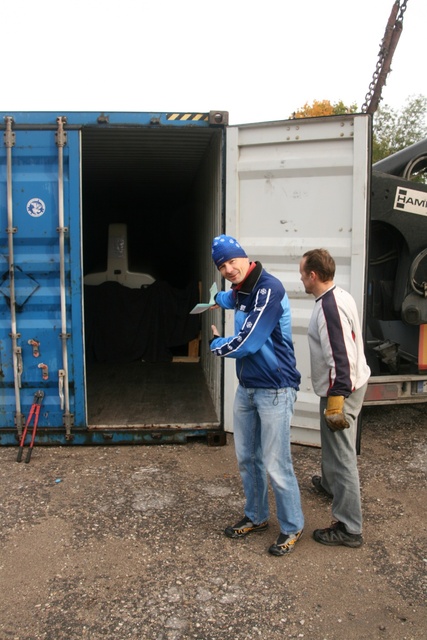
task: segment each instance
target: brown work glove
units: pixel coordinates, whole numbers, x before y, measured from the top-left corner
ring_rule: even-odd
[[[327,401],[327,406],[324,412],[325,419],[328,426],[332,431],[342,430],[350,427],[344,413],[344,403],[345,399],[344,396],[328,396]]]

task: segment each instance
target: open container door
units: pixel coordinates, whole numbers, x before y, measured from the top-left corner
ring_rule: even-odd
[[[302,379],[292,422],[291,438],[294,443],[320,445],[320,431],[318,415],[318,399],[312,388],[307,330],[315,298],[306,294],[300,281],[299,262],[305,250],[321,247],[327,248],[337,262],[336,283],[354,295],[362,323],[364,318],[365,282],[370,161],[370,143],[371,121],[369,116],[362,114],[273,122],[230,127],[227,131],[226,233],[237,237],[251,259],[259,260],[267,270],[282,281],[290,299],[297,364]],[[232,407],[236,387],[235,362],[225,359],[224,414],[225,428],[232,431]],[[233,312],[226,311],[225,336],[233,333]]]
[[[54,442],[56,433],[71,440],[73,426],[84,426],[84,382],[81,374],[83,353],[81,287],[80,198],[80,159],[78,131],[64,131],[65,118],[52,116],[52,123],[36,128],[10,118],[5,118],[4,142],[0,152],[0,258],[1,262],[0,285],[0,317],[1,395],[0,428],[1,444],[14,444],[21,433],[37,392],[42,392],[43,396],[38,423],[37,442]]]

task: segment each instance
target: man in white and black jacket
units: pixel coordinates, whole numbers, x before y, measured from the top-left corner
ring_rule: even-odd
[[[335,262],[326,249],[315,249],[304,253],[300,263],[300,274],[306,293],[312,294],[316,299],[308,329],[313,389],[320,398],[320,421],[322,456],[321,476],[313,476],[312,481],[318,491],[332,496],[332,525],[328,528],[314,530],[313,537],[318,542],[329,546],[341,545],[358,548],[363,544],[362,529],[362,515],[356,445],[357,418],[361,410],[370,374],[365,355],[361,327],[355,302],[350,294],[334,284]]]
[[[292,462],[290,443],[290,423],[300,379],[295,359],[291,328],[291,315],[288,297],[281,282],[263,269],[259,262],[251,262],[241,245],[232,236],[222,235],[213,239],[212,257],[222,276],[232,284],[231,289],[217,293],[215,300],[219,307],[235,310],[235,334],[221,338],[216,327],[212,325],[213,337],[209,344],[213,355],[235,359],[239,383],[236,393],[233,413],[235,450],[246,500],[243,519],[224,530],[229,538],[242,538],[250,533],[266,531],[268,525],[269,510],[268,499],[268,475],[271,481],[276,503],[276,511],[281,533],[269,549],[270,554],[280,556],[290,553],[302,534],[304,522],[299,489]]]

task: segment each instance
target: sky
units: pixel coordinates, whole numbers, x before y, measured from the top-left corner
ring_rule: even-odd
[[[230,125],[287,119],[297,109],[316,100],[343,101],[345,105],[356,104],[361,111],[376,66],[381,42],[395,0],[329,0],[323,3],[316,0],[231,0],[220,2],[122,0],[115,2],[92,0],[65,2],[61,0],[11,0],[2,12],[0,112],[30,111],[161,112],[207,112],[211,110],[228,111]],[[427,76],[424,67],[427,0],[407,0],[402,33],[393,57],[392,68],[382,93],[382,104],[399,111],[412,96],[427,95]]]

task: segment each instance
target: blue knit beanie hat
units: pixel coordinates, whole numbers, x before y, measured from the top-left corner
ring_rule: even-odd
[[[212,258],[218,268],[225,262],[234,258],[241,257],[248,258],[247,254],[235,238],[227,235],[221,235],[214,238],[212,244]]]

